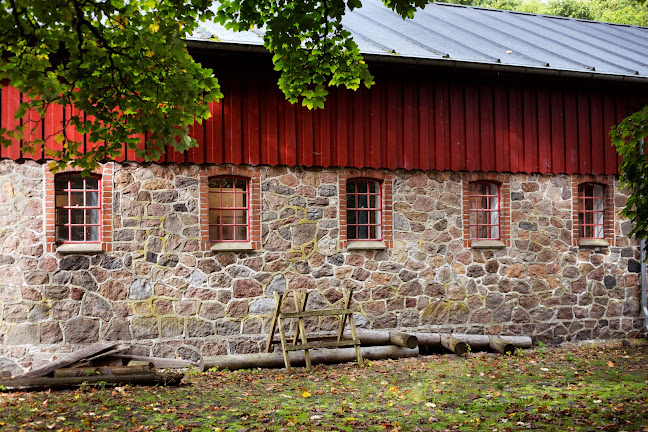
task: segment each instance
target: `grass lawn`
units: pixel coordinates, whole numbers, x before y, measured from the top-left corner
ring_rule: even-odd
[[[103,430],[120,431],[161,430],[186,431],[258,431],[267,430],[418,431],[441,430],[519,431],[648,431],[648,344],[644,342],[627,347],[614,343],[553,348],[541,347],[512,356],[471,352],[466,359],[448,355],[432,355],[409,359],[369,362],[361,370],[354,364],[316,367],[310,372],[300,368],[290,377],[281,370],[214,371],[190,374],[182,387],[125,387],[25,393],[0,393],[0,431],[32,430],[55,431]]]

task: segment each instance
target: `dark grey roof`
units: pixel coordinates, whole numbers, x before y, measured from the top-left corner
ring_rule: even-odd
[[[416,12],[414,20],[405,20],[384,6],[380,0],[364,0],[362,8],[347,13],[342,22],[352,34],[362,53],[374,60],[431,63],[459,66],[567,75],[571,74],[614,79],[648,79],[648,28],[508,11],[440,3],[433,3]],[[263,30],[256,30],[234,33],[215,23],[203,23],[198,31],[187,40],[210,42],[232,49],[252,49],[262,46]]]

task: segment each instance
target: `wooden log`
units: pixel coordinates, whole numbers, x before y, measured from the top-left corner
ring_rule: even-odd
[[[146,365],[136,366],[92,367],[90,368],[65,368],[54,370],[54,378],[73,377],[82,377],[104,375],[125,375],[148,374],[155,374],[153,363],[147,363]]]
[[[441,335],[438,333],[427,333],[418,332],[414,333],[411,333],[417,337],[419,347],[420,346],[424,346],[429,347],[427,346],[437,347],[441,345]]]
[[[490,336],[490,347],[496,351],[503,354],[513,354],[516,348],[513,344],[497,336]]]
[[[206,368],[230,369],[273,368],[280,368],[284,366],[284,360],[281,352],[267,353],[213,356],[204,358]],[[360,348],[363,359],[375,360],[388,359],[393,359],[418,356],[419,352],[418,348],[411,349],[389,345],[384,346],[366,347]],[[357,360],[357,355],[354,347],[328,350],[315,350],[310,352],[310,359],[313,364],[327,364],[352,362]],[[305,366],[304,352],[289,352],[290,364],[294,366]]]
[[[143,361],[149,363],[153,363],[154,366],[159,369],[179,369],[187,367],[194,367],[201,371],[204,369],[203,358],[198,363],[187,360],[163,358],[140,356],[125,354],[115,354],[114,357],[121,358],[130,361]]]
[[[486,335],[454,334],[452,336],[462,342],[469,344],[472,350],[488,349],[490,346],[490,337]],[[412,332],[411,334],[417,337],[419,346],[441,346],[441,334],[435,333]],[[531,337],[525,336],[499,336],[504,340],[512,344],[517,348],[523,348],[527,349],[532,347],[532,341]]]
[[[398,346],[412,349],[418,347],[418,340],[416,336],[410,334],[398,332],[390,332],[389,335],[390,342],[394,345]]]
[[[369,346],[392,345],[413,349],[418,346],[418,337],[413,333],[395,332],[368,330],[358,330],[357,335],[362,345]],[[346,330],[342,336],[346,339],[352,339],[352,333]]]
[[[441,334],[441,344],[443,347],[460,356],[464,355],[468,352],[470,348],[468,344],[459,340],[452,335],[448,334]]]
[[[63,368],[70,365],[84,360],[89,357],[93,357],[99,353],[111,350],[117,346],[120,342],[97,342],[99,343],[92,344],[72,353],[66,354],[62,354],[60,358],[48,363],[43,366],[24,373],[15,377],[16,378],[29,378],[42,377],[52,373],[55,369]]]
[[[179,385],[184,375],[183,373],[159,374],[140,373],[128,375],[106,375],[75,377],[64,377],[60,378],[46,377],[20,378],[15,378],[0,380],[0,385],[9,390],[18,389],[27,389],[31,390],[46,389],[55,389],[79,387],[85,383],[89,385],[102,385],[106,384],[111,385],[126,384],[149,385]]]

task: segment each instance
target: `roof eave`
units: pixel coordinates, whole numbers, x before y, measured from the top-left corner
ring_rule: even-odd
[[[398,63],[414,65],[439,66],[449,68],[473,69],[497,72],[503,72],[571,78],[585,78],[608,81],[648,84],[648,77],[582,71],[576,70],[564,70],[548,68],[522,66],[465,61],[449,59],[435,59],[394,55],[363,54],[365,60],[375,63]],[[211,41],[207,40],[187,39],[186,43],[189,48],[240,52],[269,53],[263,45]]]

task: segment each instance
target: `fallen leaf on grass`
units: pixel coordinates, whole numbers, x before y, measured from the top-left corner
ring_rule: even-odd
[[[305,391],[300,395],[304,398],[308,398],[312,396],[311,392]]]

